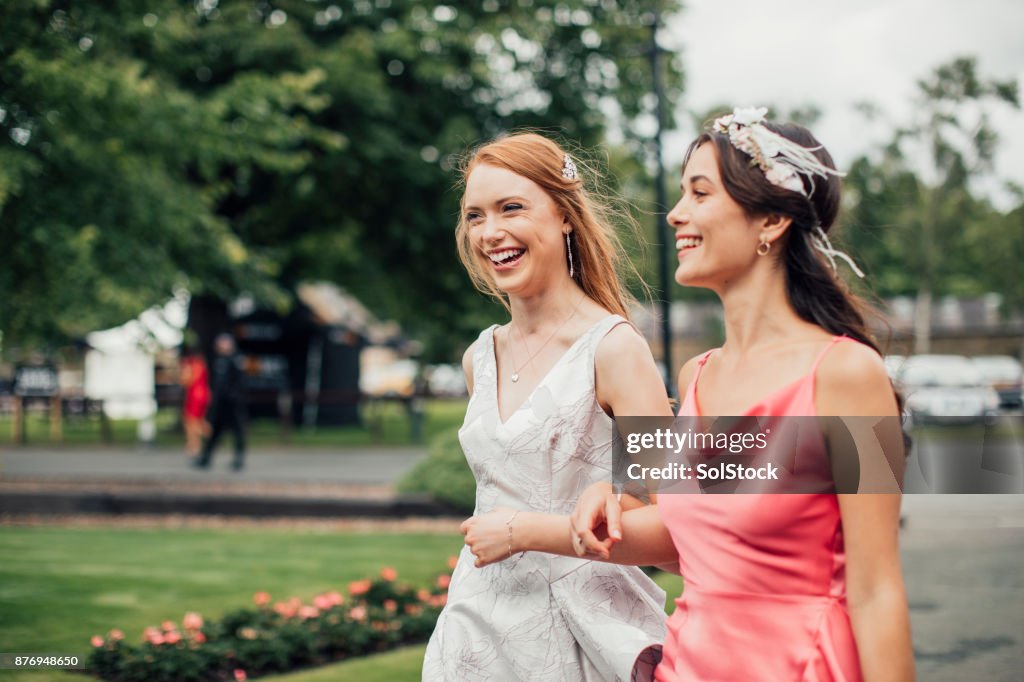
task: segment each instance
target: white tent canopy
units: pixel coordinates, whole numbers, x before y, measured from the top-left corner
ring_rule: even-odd
[[[109,417],[117,419],[148,419],[156,412],[154,365],[154,355],[161,350],[175,347],[181,344],[187,319],[189,294],[180,289],[172,299],[161,307],[153,307],[140,314],[138,318],[118,327],[91,333],[85,337],[90,349],[85,356],[84,389],[86,397],[104,401],[104,411]]]

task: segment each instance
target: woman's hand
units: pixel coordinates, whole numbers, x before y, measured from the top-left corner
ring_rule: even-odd
[[[518,511],[509,508],[499,507],[491,511],[465,520],[460,526],[460,531],[465,537],[465,543],[476,558],[475,566],[479,568],[505,560],[517,551],[515,545],[515,520],[511,522],[512,533],[510,538],[509,521]]]
[[[622,508],[611,484],[606,482],[599,482],[590,486],[582,493],[570,518],[571,543],[578,557],[592,556],[607,560],[610,556],[611,548],[617,541],[622,539],[621,524]]]

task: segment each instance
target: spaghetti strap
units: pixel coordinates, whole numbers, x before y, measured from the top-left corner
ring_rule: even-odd
[[[704,366],[712,353],[719,349],[714,348],[705,352],[698,358],[696,370],[683,395],[683,402],[680,408],[679,414],[698,414],[699,410],[697,406],[697,393],[696,395],[697,384]]]
[[[840,335],[832,338],[830,342],[825,347],[817,356],[808,374],[812,376],[816,374],[818,367],[826,355],[836,344],[845,340],[854,340],[845,335]]]
[[[705,352],[699,357],[695,373],[690,383],[695,388],[702,372],[703,368],[710,357],[718,348],[714,348]]]
[[[701,355],[698,359],[698,365],[697,370],[695,374],[694,379],[695,381],[699,376],[701,371],[708,360],[711,354],[719,348],[712,348]]]

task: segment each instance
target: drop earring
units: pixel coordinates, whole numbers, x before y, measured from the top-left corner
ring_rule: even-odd
[[[574,269],[571,245],[570,238],[570,231],[566,231],[565,233],[567,250],[567,254],[570,278],[574,278]]]

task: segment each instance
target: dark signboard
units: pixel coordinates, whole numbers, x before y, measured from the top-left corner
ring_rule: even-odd
[[[56,369],[52,366],[37,366],[24,365],[16,368],[13,395],[25,397],[50,397],[58,394],[58,379]]]

